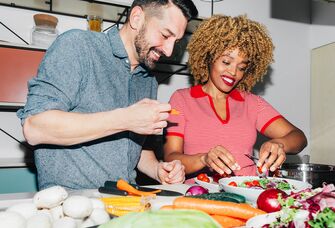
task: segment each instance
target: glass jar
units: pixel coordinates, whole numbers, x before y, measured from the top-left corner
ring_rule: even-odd
[[[48,48],[58,36],[58,30],[53,27],[45,26],[34,26],[32,30],[31,43],[33,45],[45,48]]]
[[[94,15],[88,15],[87,18],[87,22],[88,22],[87,26],[87,30],[99,32],[103,31],[102,30],[102,25],[103,21],[102,17]]]

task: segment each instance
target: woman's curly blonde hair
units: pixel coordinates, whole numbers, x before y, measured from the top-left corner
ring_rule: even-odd
[[[215,15],[210,18],[203,21],[193,34],[187,48],[189,55],[188,65],[193,76],[196,84],[205,84],[209,78],[209,66],[222,56],[224,52],[237,48],[248,57],[249,62],[242,81],[237,86],[238,89],[242,91],[250,91],[257,82],[262,80],[263,76],[266,74],[269,64],[273,62],[273,53],[274,47],[271,39],[265,27],[259,23],[251,20],[244,16],[233,17],[221,15]]]

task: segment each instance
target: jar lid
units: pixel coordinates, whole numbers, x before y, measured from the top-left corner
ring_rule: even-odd
[[[55,16],[50,15],[46,14],[36,14],[32,17],[34,17],[34,19],[36,26],[45,26],[55,28],[57,26],[58,20]]]

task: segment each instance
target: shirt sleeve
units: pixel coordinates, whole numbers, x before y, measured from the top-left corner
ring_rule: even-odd
[[[169,115],[168,122],[167,132],[167,136],[178,136],[183,138],[184,137],[185,117],[185,110],[184,99],[182,95],[179,91],[175,91],[172,95],[169,102],[171,106],[171,108],[176,110],[177,112],[178,110],[178,114]]]
[[[87,60],[87,54],[84,47],[85,46],[85,42],[81,35],[82,32],[78,30],[72,30],[59,36],[48,50],[39,67],[37,76],[28,82],[28,92],[27,101],[24,108],[20,109],[17,113],[17,116],[21,119],[22,124],[27,117],[33,115],[49,110],[58,110],[69,111],[74,108],[79,100],[79,94],[80,88],[83,84],[84,72],[86,72],[85,68],[89,67],[89,63]]]
[[[260,96],[256,96],[257,104],[257,115],[256,126],[257,130],[263,133],[270,124],[274,121],[279,118],[283,118],[283,117],[279,112]]]

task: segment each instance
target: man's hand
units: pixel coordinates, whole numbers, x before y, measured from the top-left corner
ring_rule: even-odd
[[[125,119],[127,120],[128,130],[141,134],[149,135],[150,134],[158,134],[162,132],[163,128],[167,126],[167,119],[169,115],[171,108],[170,104],[164,104],[154,100],[144,99],[126,108],[127,114]]]
[[[157,174],[158,178],[157,179],[163,184],[172,184],[183,183],[185,180],[185,169],[181,162],[179,160],[175,160],[171,162],[160,162],[157,166]]]

